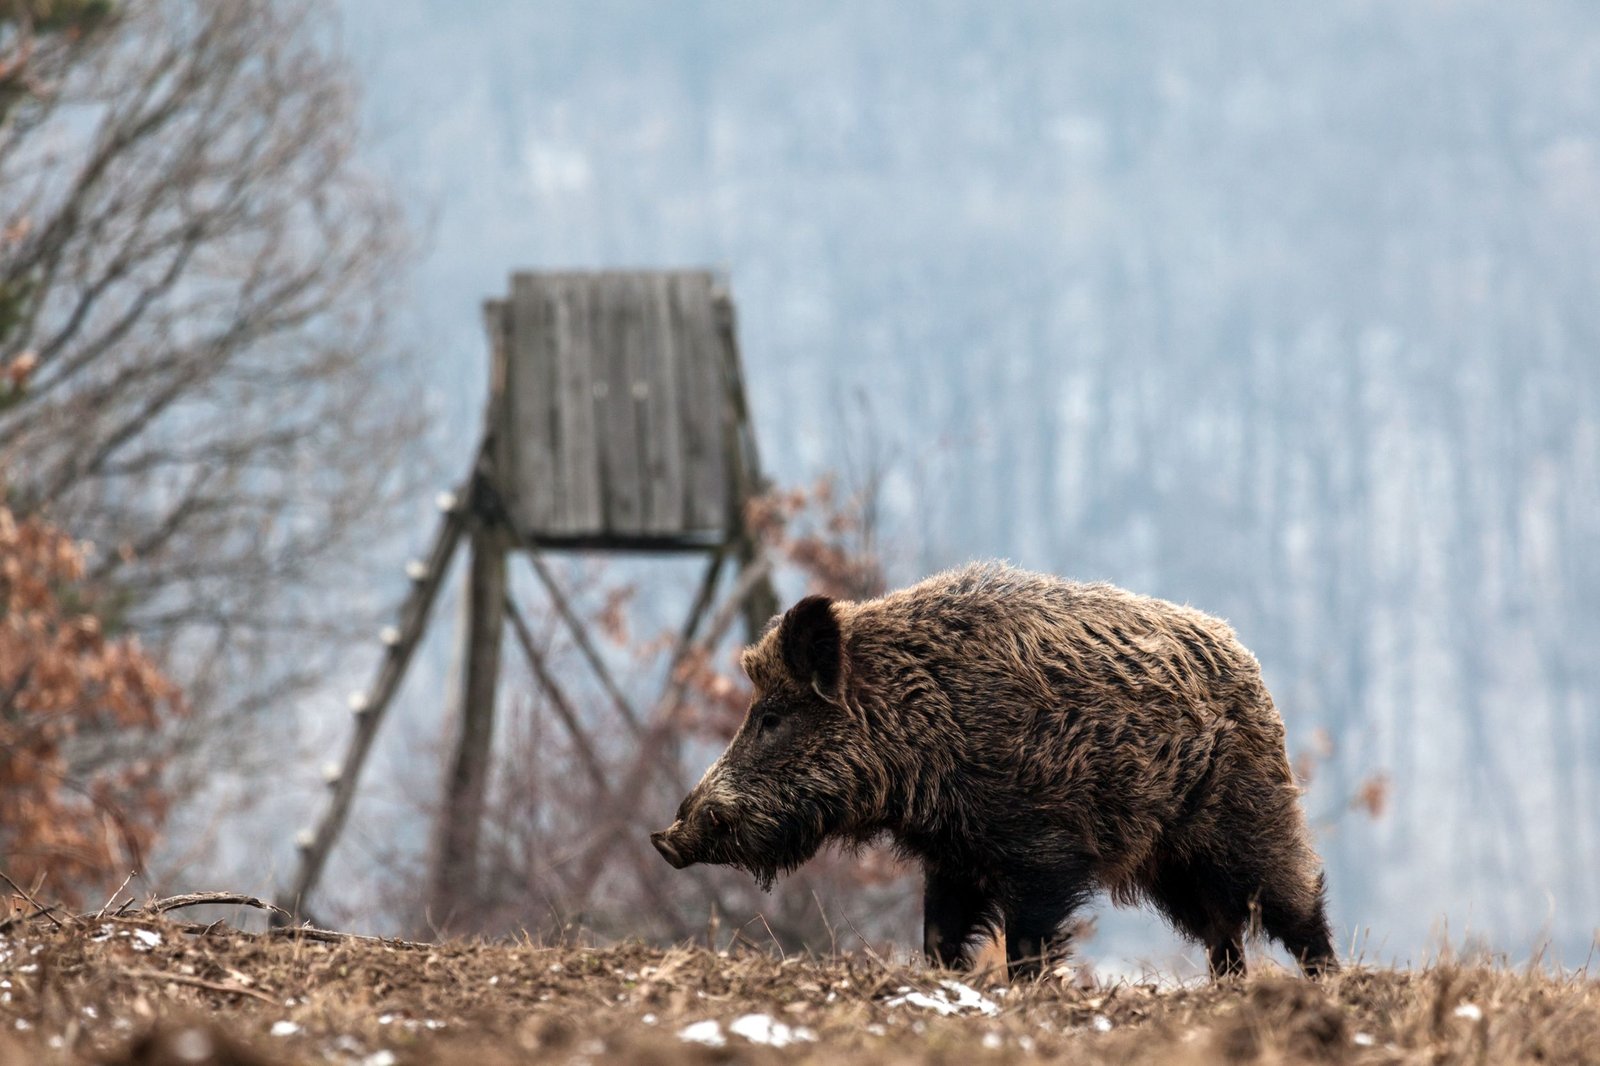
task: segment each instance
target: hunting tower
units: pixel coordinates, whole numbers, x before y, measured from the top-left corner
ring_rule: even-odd
[[[350,697],[356,728],[344,761],[327,769],[330,803],[318,826],[300,834],[298,874],[278,902],[288,913],[302,915],[346,819],[366,755],[418,642],[454,551],[464,538],[470,552],[460,685],[453,708],[457,729],[438,826],[430,894],[433,915],[442,916],[475,875],[505,623],[508,619],[534,674],[580,749],[591,750],[582,725],[532,641],[508,590],[508,556],[524,555],[627,728],[636,736],[664,725],[634,712],[540,554],[559,551],[705,554],[709,562],[677,647],[682,654],[706,615],[726,564],[740,567],[727,599],[753,636],[778,608],[757,539],[745,520],[746,504],[763,483],[743,385],[733,305],[725,283],[706,270],[514,273],[508,294],[484,304],[491,368],[484,430],[472,470],[457,491],[440,494],[441,520],[428,557],[407,565],[412,586],[397,623],[381,633],[385,651],[372,686]]]

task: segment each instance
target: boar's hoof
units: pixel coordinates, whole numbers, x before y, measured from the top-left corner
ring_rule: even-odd
[[[651,834],[651,841],[655,848],[674,869],[682,869],[689,864],[681,855],[663,831]]]

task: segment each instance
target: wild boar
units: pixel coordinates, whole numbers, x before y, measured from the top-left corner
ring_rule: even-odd
[[[961,967],[975,938],[1002,927],[1011,974],[1031,975],[1057,950],[1062,925],[1099,889],[1124,904],[1148,900],[1181,932],[1205,945],[1214,977],[1244,973],[1243,936],[1253,917],[1313,975],[1336,969],[1319,860],[1311,846],[1285,746],[1285,730],[1254,659],[1225,622],[1204,613],[1102,584],[1077,583],[990,562],[950,571],[877,599],[850,603],[811,595],[796,604],[741,656],[755,695],[736,736],[652,843],[674,868],[701,862],[739,866],[767,887],[832,841],[864,844],[884,837],[924,870],[924,950],[936,965]]]

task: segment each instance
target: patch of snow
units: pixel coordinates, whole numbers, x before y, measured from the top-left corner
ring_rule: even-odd
[[[641,1023],[647,1025],[653,1025],[657,1024],[658,1020],[657,1016],[653,1013],[647,1013],[641,1017]]]
[[[729,1026],[729,1031],[753,1043],[780,1048],[796,1042],[815,1042],[816,1036],[812,1030],[802,1027],[792,1027],[765,1014],[746,1014],[734,1020]]]
[[[152,930],[140,929],[135,929],[132,934],[133,938],[138,942],[135,946],[136,950],[148,950],[163,944],[163,939],[160,934]],[[139,947],[141,943],[143,947]]]
[[[887,1030],[885,1026],[879,1023],[872,1023],[865,1026],[865,1031],[870,1035],[881,1037],[887,1035]]]
[[[288,1020],[280,1020],[273,1023],[269,1031],[273,1037],[285,1037],[294,1035],[300,1032],[301,1028],[298,1023]]]
[[[1113,1027],[1113,1023],[1106,1016],[1097,1014],[1093,1018],[1091,1024],[1095,1031],[1100,1032],[1109,1032]]]
[[[991,1031],[984,1034],[981,1042],[983,1047],[987,1049],[994,1050],[1000,1049],[1003,1045],[1003,1039],[998,1032]]]
[[[396,1055],[393,1051],[386,1049],[381,1049],[368,1055],[360,1061],[362,1066],[395,1066],[398,1060]]]
[[[1471,1021],[1478,1021],[1482,1019],[1483,1013],[1480,1007],[1475,1004],[1469,1003],[1462,1003],[1455,1008],[1454,1013],[1455,1017],[1462,1018]]]
[[[885,1005],[891,1008],[903,1006],[913,1006],[934,1010],[941,1014],[947,1015],[956,1013],[958,1009],[941,994],[937,993],[933,996],[917,991],[911,991],[887,1001]]]
[[[901,994],[885,1002],[887,1007],[912,1006],[932,1010],[947,1016],[969,1011],[974,1011],[985,1016],[996,1016],[1000,1010],[994,1002],[969,986],[955,980],[944,980],[939,983],[943,987],[928,994],[902,986],[899,990]]]
[[[701,1044],[708,1047],[720,1048],[726,1045],[726,1039],[722,1032],[720,1023],[712,1019],[690,1024],[679,1031],[677,1035],[681,1041]]]
[[[1371,1034],[1363,1032],[1357,1032],[1352,1036],[1352,1041],[1355,1045],[1363,1047],[1375,1046],[1375,1039]]]

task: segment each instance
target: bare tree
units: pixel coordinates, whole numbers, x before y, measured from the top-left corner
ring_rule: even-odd
[[[93,32],[74,26],[47,36],[34,16],[71,5],[24,4],[0,21],[0,56],[17,76],[0,119],[0,309],[0,366],[15,384],[0,412],[0,463],[15,507],[43,512],[95,545],[90,577],[118,590],[116,624],[136,628],[187,690],[201,727],[271,706],[324,675],[335,635],[364,620],[351,591],[395,498],[400,459],[417,434],[415,383],[384,335],[384,311],[402,251],[397,214],[383,189],[356,164],[354,100],[317,7],[301,0],[146,0],[113,8],[93,4]]]

